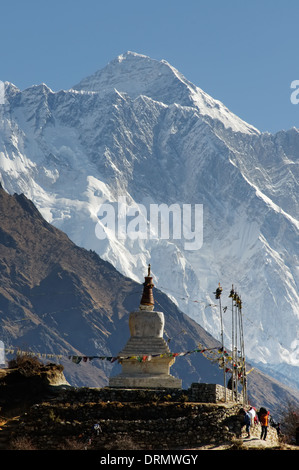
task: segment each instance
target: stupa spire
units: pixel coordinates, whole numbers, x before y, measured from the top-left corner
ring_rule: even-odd
[[[154,306],[153,288],[154,286],[152,279],[151,272],[151,266],[149,263],[148,268],[148,274],[149,275],[145,276],[145,281],[143,285],[144,286],[143,291],[139,309],[143,310],[153,310]]]

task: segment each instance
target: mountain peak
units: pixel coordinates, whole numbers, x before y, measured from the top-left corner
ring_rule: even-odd
[[[120,92],[124,92],[134,99],[141,95],[145,95],[153,100],[168,105],[176,104],[181,106],[194,108],[197,112],[203,116],[218,120],[223,124],[225,128],[230,128],[234,131],[245,133],[256,134],[260,132],[252,126],[248,124],[232,113],[219,101],[214,99],[189,81],[174,67],[165,60],[157,60],[141,54],[130,51],[127,51],[108,63],[104,68],[85,78],[72,88],[81,91],[92,91],[104,95],[116,89]]]
[[[137,53],[132,51],[128,51],[124,53],[119,55],[116,60],[118,60],[119,62],[123,62],[121,61],[126,60],[132,58],[148,59],[152,60],[150,57],[143,54]]]
[[[102,69],[87,77],[74,86],[73,89],[87,91],[96,91],[100,93],[106,93],[114,89],[128,94],[134,99],[140,95],[145,95],[164,102],[169,100],[165,93],[165,88],[170,85],[168,83],[177,77],[173,72],[173,68],[165,61],[158,61],[147,56],[130,51],[127,51],[110,62]],[[165,78],[167,82],[167,86],[165,84]]]

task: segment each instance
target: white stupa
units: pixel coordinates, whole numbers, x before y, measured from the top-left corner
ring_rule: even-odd
[[[149,388],[153,389],[164,388],[182,388],[182,381],[170,375],[169,371],[171,366],[175,362],[175,358],[171,354],[169,348],[163,337],[164,327],[164,315],[162,312],[154,311],[153,284],[149,264],[148,271],[148,276],[145,277],[144,288],[139,310],[131,312],[129,319],[130,338],[124,348],[118,355],[121,359],[122,371],[119,375],[110,378],[109,383],[109,387],[125,388]]]

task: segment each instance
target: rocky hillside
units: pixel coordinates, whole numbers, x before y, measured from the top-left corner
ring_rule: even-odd
[[[44,364],[34,358],[23,356],[10,361],[10,368],[0,369],[0,404],[1,416],[17,408],[25,409],[32,404],[41,400],[47,395],[51,386],[69,385],[66,380],[63,373],[63,367],[56,364]]]

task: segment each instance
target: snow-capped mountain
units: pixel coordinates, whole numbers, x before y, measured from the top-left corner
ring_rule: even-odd
[[[223,288],[222,305],[228,307],[224,315],[225,343],[229,349],[231,338],[231,300],[227,297],[233,283],[243,300],[243,318],[246,354],[251,361],[268,365],[281,371],[284,363],[290,366],[292,378],[299,382],[299,257],[298,234],[299,131],[295,128],[275,134],[262,133],[233,114],[220,102],[215,100],[191,83],[167,62],[129,52],[118,57],[104,68],[68,90],[53,92],[44,83],[21,91],[9,83],[5,83],[5,104],[0,106],[0,163],[1,183],[9,193],[22,192],[33,201],[47,220],[65,232],[78,245],[95,250],[101,257],[109,261],[122,273],[142,283],[145,265],[151,263],[156,285],[176,301],[180,308],[219,340],[220,336],[219,308],[213,294],[219,281]],[[194,241],[198,236],[196,249],[186,249],[187,237],[154,237],[150,208],[162,204],[176,208],[181,217],[187,205],[193,210],[197,206],[202,208],[203,222],[193,214]],[[108,237],[103,235],[101,207],[113,208],[119,226],[120,201],[133,209],[139,207],[138,217],[127,216],[126,223],[151,230],[142,238],[122,237],[110,224]]]

